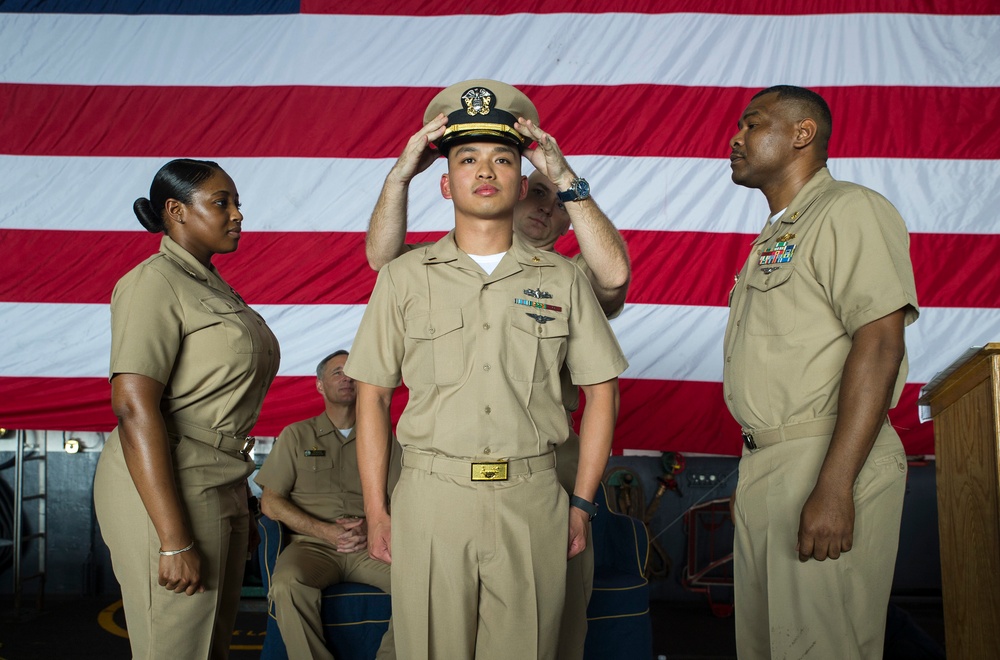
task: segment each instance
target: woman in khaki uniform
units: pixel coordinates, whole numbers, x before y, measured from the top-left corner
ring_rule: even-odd
[[[112,346],[111,366],[112,406],[119,421],[100,458],[95,479],[95,508],[122,592],[132,652],[135,658],[227,658],[239,600],[250,530],[246,480],[255,465],[246,457],[253,440],[246,436],[257,420],[263,398],[278,369],[278,343],[264,322],[220,276],[210,261],[214,255],[236,251],[243,219],[234,182],[215,162],[175,159],[161,168],[152,182],[149,199],[139,198],[133,207],[140,222],[149,232],[164,232],[159,251],[120,279],[111,298]]]

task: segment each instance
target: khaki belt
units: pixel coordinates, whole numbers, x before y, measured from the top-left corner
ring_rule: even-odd
[[[785,441],[815,436],[832,435],[836,422],[837,416],[830,416],[797,423],[793,423],[765,429],[743,429],[742,435],[745,446],[752,451],[758,449]]]
[[[495,461],[491,462],[452,458],[440,455],[406,449],[403,454],[402,465],[432,473],[436,473],[459,477],[468,477],[473,481],[505,481],[511,476],[525,475],[554,468],[556,464],[555,454],[551,453],[529,458]]]
[[[229,434],[219,431],[205,428],[177,420],[168,420],[167,425],[168,434],[187,437],[223,450],[235,451],[243,455],[245,461],[249,454],[255,443],[255,437],[248,435],[244,436]]]

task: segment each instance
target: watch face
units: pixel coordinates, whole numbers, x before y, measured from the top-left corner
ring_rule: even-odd
[[[569,190],[556,193],[558,198],[564,202],[583,200],[589,197],[590,193],[590,187],[587,181],[582,178],[575,178],[572,182]]]

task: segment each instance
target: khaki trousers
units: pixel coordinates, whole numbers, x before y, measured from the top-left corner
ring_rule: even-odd
[[[366,551],[348,554],[340,553],[324,541],[304,536],[293,536],[292,542],[279,554],[270,581],[269,598],[274,602],[277,621],[289,658],[333,659],[333,655],[326,646],[320,612],[323,589],[329,585],[344,582],[355,582],[372,585],[388,593],[390,589],[390,565],[369,558]],[[384,636],[376,658],[390,660],[395,657],[392,623],[390,619],[389,628]]]
[[[433,660],[555,659],[566,585],[566,558],[568,535],[568,499],[551,468],[499,481],[473,482],[468,478],[407,467],[405,455],[403,471],[392,496],[392,592],[397,656],[402,660]]]
[[[179,492],[195,541],[194,551],[200,554],[204,592],[190,596],[173,593],[158,585],[159,540],[125,464],[116,430],[110,437],[100,457],[95,477],[95,507],[103,536],[110,549],[114,571],[122,589],[122,598],[133,659],[188,659],[227,658],[237,614],[248,548],[249,521],[245,480],[254,465],[234,453],[224,452],[190,439],[183,439],[173,450]]]
[[[594,566],[594,550],[589,527],[586,550],[569,560],[567,564],[567,577],[565,601],[559,633],[557,660],[582,660],[583,656],[588,626],[587,621],[587,609],[593,588]],[[579,454],[579,437],[572,429],[566,442],[559,446],[556,450],[557,465],[556,469],[558,480],[568,495],[572,495],[575,483]]]
[[[829,437],[800,438],[748,452],[741,459],[735,506],[735,541],[734,552],[736,639],[740,659],[817,657],[844,660],[881,658],[886,617],[898,541],[906,473],[906,458],[896,432],[886,424],[881,431],[854,487],[855,521],[852,549],[835,560],[800,562],[795,549],[801,510],[814,486],[829,444]]]

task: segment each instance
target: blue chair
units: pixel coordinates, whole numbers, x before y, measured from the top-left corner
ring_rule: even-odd
[[[584,656],[586,660],[634,660],[652,657],[652,635],[649,608],[649,586],[645,574],[649,550],[649,532],[640,520],[608,510],[605,486],[601,483],[596,494],[599,511],[592,523],[592,539],[595,553],[594,586],[588,609],[588,627]]]
[[[323,592],[321,614],[327,646],[338,660],[369,660],[374,658],[388,625],[391,614],[391,600],[389,595],[377,588],[369,585],[348,582],[329,586]],[[260,560],[262,581],[265,591],[269,589],[271,576],[279,553],[287,541],[287,536],[282,525],[262,514],[258,520],[261,542],[258,550]],[[265,639],[261,654],[262,660],[289,660],[277,622],[273,605],[269,605]]]

